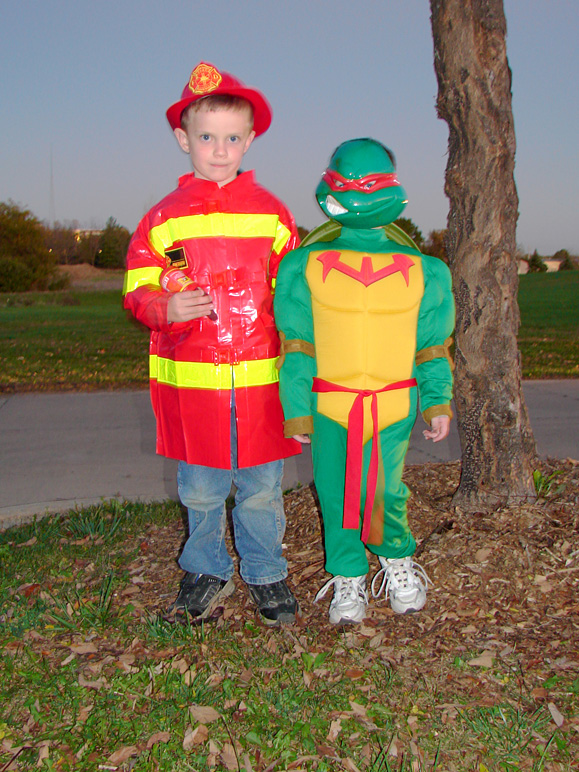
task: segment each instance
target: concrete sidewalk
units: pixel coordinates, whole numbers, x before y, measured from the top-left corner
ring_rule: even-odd
[[[5,528],[44,514],[92,504],[111,498],[148,501],[176,497],[176,462],[155,455],[155,424],[147,391],[131,392],[69,393],[8,395],[0,397],[0,528]],[[542,457],[579,458],[579,380],[525,382],[524,390],[539,453]],[[455,421],[449,439],[436,445],[422,438],[423,423],[419,420],[414,429],[407,458],[409,464],[455,460],[461,457]],[[303,454],[286,461],[284,489],[312,482],[311,455],[307,446]]]

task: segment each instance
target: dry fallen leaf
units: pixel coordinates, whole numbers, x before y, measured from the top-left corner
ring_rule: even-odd
[[[330,725],[330,729],[328,733],[327,738],[328,742],[334,742],[342,730],[342,725],[340,719],[336,720],[332,720]]]
[[[352,710],[354,714],[359,716],[366,717],[367,715],[367,709],[362,705],[350,699],[350,705]]]
[[[189,710],[192,717],[201,724],[207,724],[219,719],[220,715],[215,709],[209,706],[190,705]]]
[[[109,756],[107,760],[113,764],[120,764],[132,757],[138,755],[139,751],[136,746],[125,746]]]
[[[38,760],[36,766],[41,768],[43,765],[43,761],[49,758],[49,745],[48,744],[40,746],[39,753]]]
[[[23,593],[26,598],[28,598],[35,594],[39,592],[42,586],[38,583],[34,583],[26,586],[23,590]]]
[[[319,756],[326,757],[332,759],[338,759],[337,753],[334,747],[328,745],[316,743],[316,750]]]
[[[172,669],[178,670],[181,675],[182,675],[188,670],[190,666],[188,662],[184,658],[180,658],[179,660],[173,661],[171,665]]]
[[[563,725],[565,721],[564,717],[558,709],[553,703],[548,703],[548,708],[555,724],[559,727]]]
[[[169,741],[171,736],[170,732],[164,731],[160,731],[150,736],[145,747],[149,750],[155,745],[161,743],[165,743]]]
[[[72,644],[68,647],[72,650],[71,651],[77,654],[83,654],[98,653],[98,650],[94,643],[90,642],[85,642],[80,644]]]
[[[196,744],[202,744],[208,740],[209,733],[206,724],[200,724],[192,731],[192,741]]]
[[[35,536],[28,540],[28,541],[17,544],[16,547],[19,548],[29,546],[33,546],[37,541],[37,537]]]
[[[103,678],[92,681],[87,680],[81,673],[79,676],[78,682],[81,687],[97,690],[97,691],[101,689],[106,686],[106,682]]]
[[[186,751],[190,750],[195,745],[200,745],[207,741],[208,737],[208,729],[204,724],[200,724],[193,730],[190,725],[186,729],[183,742],[183,749]]]
[[[229,743],[225,743],[221,751],[220,756],[221,760],[228,770],[239,770],[239,765],[237,759],[233,746]]]
[[[547,689],[543,687],[534,687],[531,692],[532,697],[536,699],[546,699],[549,693]]]
[[[77,718],[77,722],[84,723],[87,719],[90,713],[95,706],[91,704],[86,706],[81,706]]]
[[[488,651],[484,651],[480,656],[472,659],[468,661],[468,665],[478,667],[491,668],[494,662],[494,658],[492,652]]]

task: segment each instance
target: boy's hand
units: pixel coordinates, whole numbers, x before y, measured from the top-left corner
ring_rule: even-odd
[[[173,293],[168,303],[167,312],[167,322],[187,322],[204,316],[208,316],[214,311],[214,306],[211,298],[201,288],[190,291]]]
[[[293,435],[293,439],[303,444],[311,444],[311,440],[308,434],[297,434],[297,435]]]
[[[431,424],[431,428],[423,431],[423,435],[427,440],[431,439],[435,442],[441,441],[448,436],[450,428],[450,417],[445,415],[433,417]]]

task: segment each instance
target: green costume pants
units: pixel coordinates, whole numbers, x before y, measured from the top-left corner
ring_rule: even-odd
[[[314,479],[323,515],[326,560],[325,569],[333,575],[356,576],[367,574],[369,567],[365,545],[361,539],[361,521],[366,495],[366,484],[371,448],[371,440],[364,445],[364,466],[362,481],[360,525],[359,529],[346,529],[342,528],[345,480],[347,431],[337,423],[318,413],[314,413],[314,432],[311,437]],[[406,504],[409,494],[408,489],[401,479],[411,431],[416,418],[416,389],[411,389],[411,405],[409,417],[383,430],[379,435],[385,481],[383,534],[381,544],[367,544],[368,549],[373,553],[388,558],[399,558],[414,554],[416,543],[408,525]]]

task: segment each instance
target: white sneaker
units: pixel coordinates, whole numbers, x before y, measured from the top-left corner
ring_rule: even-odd
[[[329,608],[329,620],[331,624],[344,624],[361,622],[365,618],[368,601],[366,586],[366,575],[354,577],[346,577],[338,575],[329,580],[320,590],[315,597],[315,602],[323,598],[331,587],[334,586],[334,595]]]
[[[383,594],[389,598],[392,609],[396,614],[401,614],[418,611],[424,607],[426,600],[426,588],[430,581],[423,568],[413,560],[412,556],[399,559],[389,559],[378,557],[382,567],[374,577],[371,587],[373,596],[377,597]],[[381,579],[380,586],[376,590],[377,582]]]

